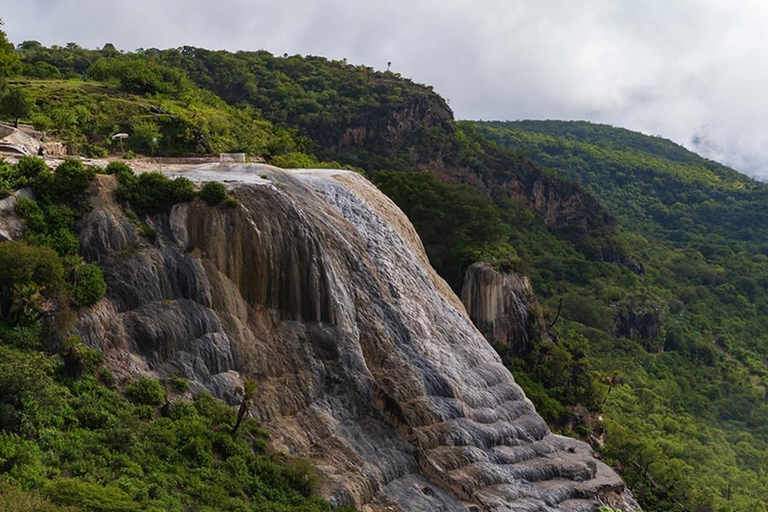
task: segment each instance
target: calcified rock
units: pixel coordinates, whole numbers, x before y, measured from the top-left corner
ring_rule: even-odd
[[[495,353],[472,324],[456,297],[430,267],[416,233],[400,211],[360,175],[339,171],[283,171],[263,166],[238,165],[229,167],[211,166],[187,174],[192,180],[226,179],[241,204],[233,208],[208,206],[199,201],[178,205],[170,213],[145,220],[160,233],[155,242],[142,239],[112,198],[113,178],[100,176],[94,186],[94,209],[79,224],[83,253],[104,266],[109,295],[81,317],[79,329],[88,344],[100,348],[119,375],[140,372],[181,375],[225,399],[234,399],[231,392],[242,378],[253,378],[259,385],[254,412],[270,431],[274,448],[314,460],[323,478],[319,493],[336,505],[352,504],[367,511],[513,511],[594,510],[600,500],[629,509],[636,508],[617,475],[593,457],[587,444],[551,434]]]
[[[15,205],[18,200],[25,197],[34,198],[33,194],[30,188],[25,187],[4,198],[0,199],[0,242],[15,240],[21,239],[23,233],[24,225],[23,221],[17,214],[15,210]]]
[[[524,354],[534,339],[541,338],[549,339],[543,318],[537,309],[537,305],[529,279],[525,276],[512,272],[497,270],[484,263],[475,263],[466,269],[461,295],[462,301],[470,318],[480,331],[491,344],[514,355]]]

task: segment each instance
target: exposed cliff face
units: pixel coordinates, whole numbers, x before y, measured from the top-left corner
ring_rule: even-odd
[[[349,127],[342,133],[335,150],[342,153],[351,149],[366,147],[390,155],[396,154],[414,143],[418,133],[427,130],[436,130],[444,134],[454,133],[453,113],[444,100],[436,94],[426,91],[413,91],[403,102],[372,115],[368,115],[353,126]],[[396,87],[396,84],[382,84],[381,87]]]
[[[109,289],[107,297],[81,316],[78,329],[88,344],[99,348],[119,375],[141,372],[182,375],[224,399],[233,399],[232,390],[245,377],[258,381],[259,389],[254,411],[270,430],[275,448],[314,460],[323,477],[320,493],[336,504],[350,503],[369,511],[431,511],[594,510],[600,501],[629,509],[636,508],[617,475],[593,457],[587,444],[551,434],[491,347],[475,329],[457,299],[429,266],[420,242],[404,215],[369,183],[354,173],[330,171],[292,172],[257,166],[213,166],[187,174],[192,180],[229,179],[240,206],[212,208],[198,201],[177,206],[168,214],[147,219],[160,232],[156,242],[144,241],[113,199],[114,178],[100,176],[94,185],[93,210],[78,225],[84,255],[104,266]],[[257,178],[266,171],[271,179]]]
[[[548,337],[545,323],[542,316],[535,308],[536,303],[530,281],[527,277],[511,272],[499,271],[483,263],[476,263],[466,269],[461,295],[461,299],[471,320],[478,329],[491,344],[507,351],[512,355],[520,355],[525,353],[533,340],[539,337]]]

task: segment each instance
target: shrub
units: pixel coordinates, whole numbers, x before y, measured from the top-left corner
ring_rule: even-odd
[[[77,254],[79,247],[79,241],[72,232],[66,229],[60,229],[55,231],[47,233],[27,233],[25,238],[30,244],[38,246],[49,247],[53,249],[61,255],[68,255]]]
[[[67,207],[49,203],[43,204],[28,198],[20,198],[15,205],[15,211],[27,221],[27,228],[25,232],[26,241],[34,245],[53,247],[60,255],[77,254],[79,243],[72,231],[77,215],[75,211]]]
[[[41,453],[39,448],[34,442],[25,440],[16,434],[0,431],[0,472],[5,474],[20,484],[22,488],[27,489],[40,485],[45,477],[44,469],[40,460]]]
[[[123,176],[131,176],[135,174],[129,165],[118,161],[113,161],[108,164],[104,169],[104,174],[115,175],[120,179]]]
[[[48,166],[42,158],[31,156],[25,156],[20,158],[15,167],[16,174],[30,181],[34,180],[39,175],[43,173],[50,173]]]
[[[188,390],[190,386],[188,381],[181,377],[174,377],[169,380],[169,383],[175,391],[183,392]]]
[[[177,203],[189,201],[195,197],[196,191],[194,184],[188,179],[184,177],[178,177],[170,181],[171,196],[173,200],[173,203]]]
[[[158,380],[147,377],[140,377],[138,380],[130,384],[127,389],[129,398],[135,403],[141,405],[160,405],[164,403],[165,399],[165,391]]]
[[[213,206],[218,205],[227,198],[227,192],[226,188],[222,183],[216,182],[206,182],[201,189],[199,195],[204,201]]]
[[[309,460],[299,458],[292,461],[286,470],[286,475],[291,483],[292,487],[299,489],[302,494],[309,496],[317,486],[319,479],[314,466]]]
[[[5,481],[0,478],[0,510],[18,512],[80,512],[76,508],[57,505],[52,503],[35,491],[24,492],[10,481]]]
[[[80,161],[70,158],[61,163],[52,175],[48,173],[39,174],[32,184],[35,192],[44,201],[72,203],[79,202],[83,198],[96,174],[94,169],[83,165]]]
[[[132,173],[128,174],[125,170],[115,171],[121,184],[116,191],[116,196],[121,202],[128,203],[138,213],[152,213],[160,211],[174,204],[191,200],[195,195],[195,189],[193,183],[186,178],[180,177],[173,180],[158,172],[145,173],[137,176]]]
[[[95,484],[72,479],[61,479],[53,482],[45,488],[45,493],[50,500],[58,504],[82,507],[86,512],[133,512],[139,510],[139,506],[123,491],[116,487],[105,487]]]
[[[28,349],[33,349],[38,347],[41,343],[42,327],[41,323],[39,321],[28,324],[11,326],[0,326],[0,339],[3,343],[17,348]]]
[[[69,396],[67,390],[56,384],[51,377],[54,373],[58,360],[40,353],[18,350],[0,344],[0,430],[27,436],[48,425],[54,425],[60,420],[57,416],[64,400]]]
[[[298,152],[287,153],[272,157],[271,162],[274,166],[285,168],[313,168],[317,167],[317,161],[313,156]]]
[[[72,282],[69,286],[69,291],[76,304],[80,306],[86,306],[94,304],[100,300],[105,294],[107,286],[104,277],[102,269],[96,265],[90,264],[82,264],[73,269],[74,276]]]
[[[149,121],[139,121],[133,125],[133,134],[130,140],[135,143],[139,149],[146,149],[152,152],[156,149],[162,136],[161,135],[159,127],[153,122]]]
[[[64,270],[61,262],[58,256],[52,249],[44,247],[35,247],[19,242],[6,242],[0,244],[0,316],[7,318],[11,316],[18,317],[24,313],[27,308],[37,309],[40,300],[38,296],[43,299],[55,297],[62,290]],[[35,294],[28,296],[25,290],[29,290],[33,286]]]
[[[109,151],[102,146],[98,144],[93,144],[87,143],[82,146],[82,150],[85,156],[89,158],[104,158],[109,156]]]

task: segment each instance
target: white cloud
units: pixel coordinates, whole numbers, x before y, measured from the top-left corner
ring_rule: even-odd
[[[447,98],[459,118],[510,119],[537,118],[594,120],[665,136],[751,174],[768,180],[768,4],[754,0],[724,2],[717,0],[485,0],[481,2],[450,0],[356,0],[211,1],[191,0],[108,2],[101,0],[0,0],[0,12],[11,41],[35,39],[49,45],[73,41],[87,47],[99,47],[110,41],[120,48],[194,46],[322,55],[383,69],[392,60],[394,70],[419,82],[431,84]]]

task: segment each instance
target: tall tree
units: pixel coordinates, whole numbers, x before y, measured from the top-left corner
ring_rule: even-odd
[[[13,44],[8,41],[5,31],[0,30],[0,81],[4,81],[5,78],[15,75],[20,69],[20,62],[19,57],[15,51]],[[4,24],[1,18],[0,20],[0,27]]]
[[[18,128],[19,119],[27,116],[31,113],[32,107],[32,102],[27,94],[19,87],[11,87],[5,95],[0,100],[0,113],[9,118],[14,119],[14,126]]]

